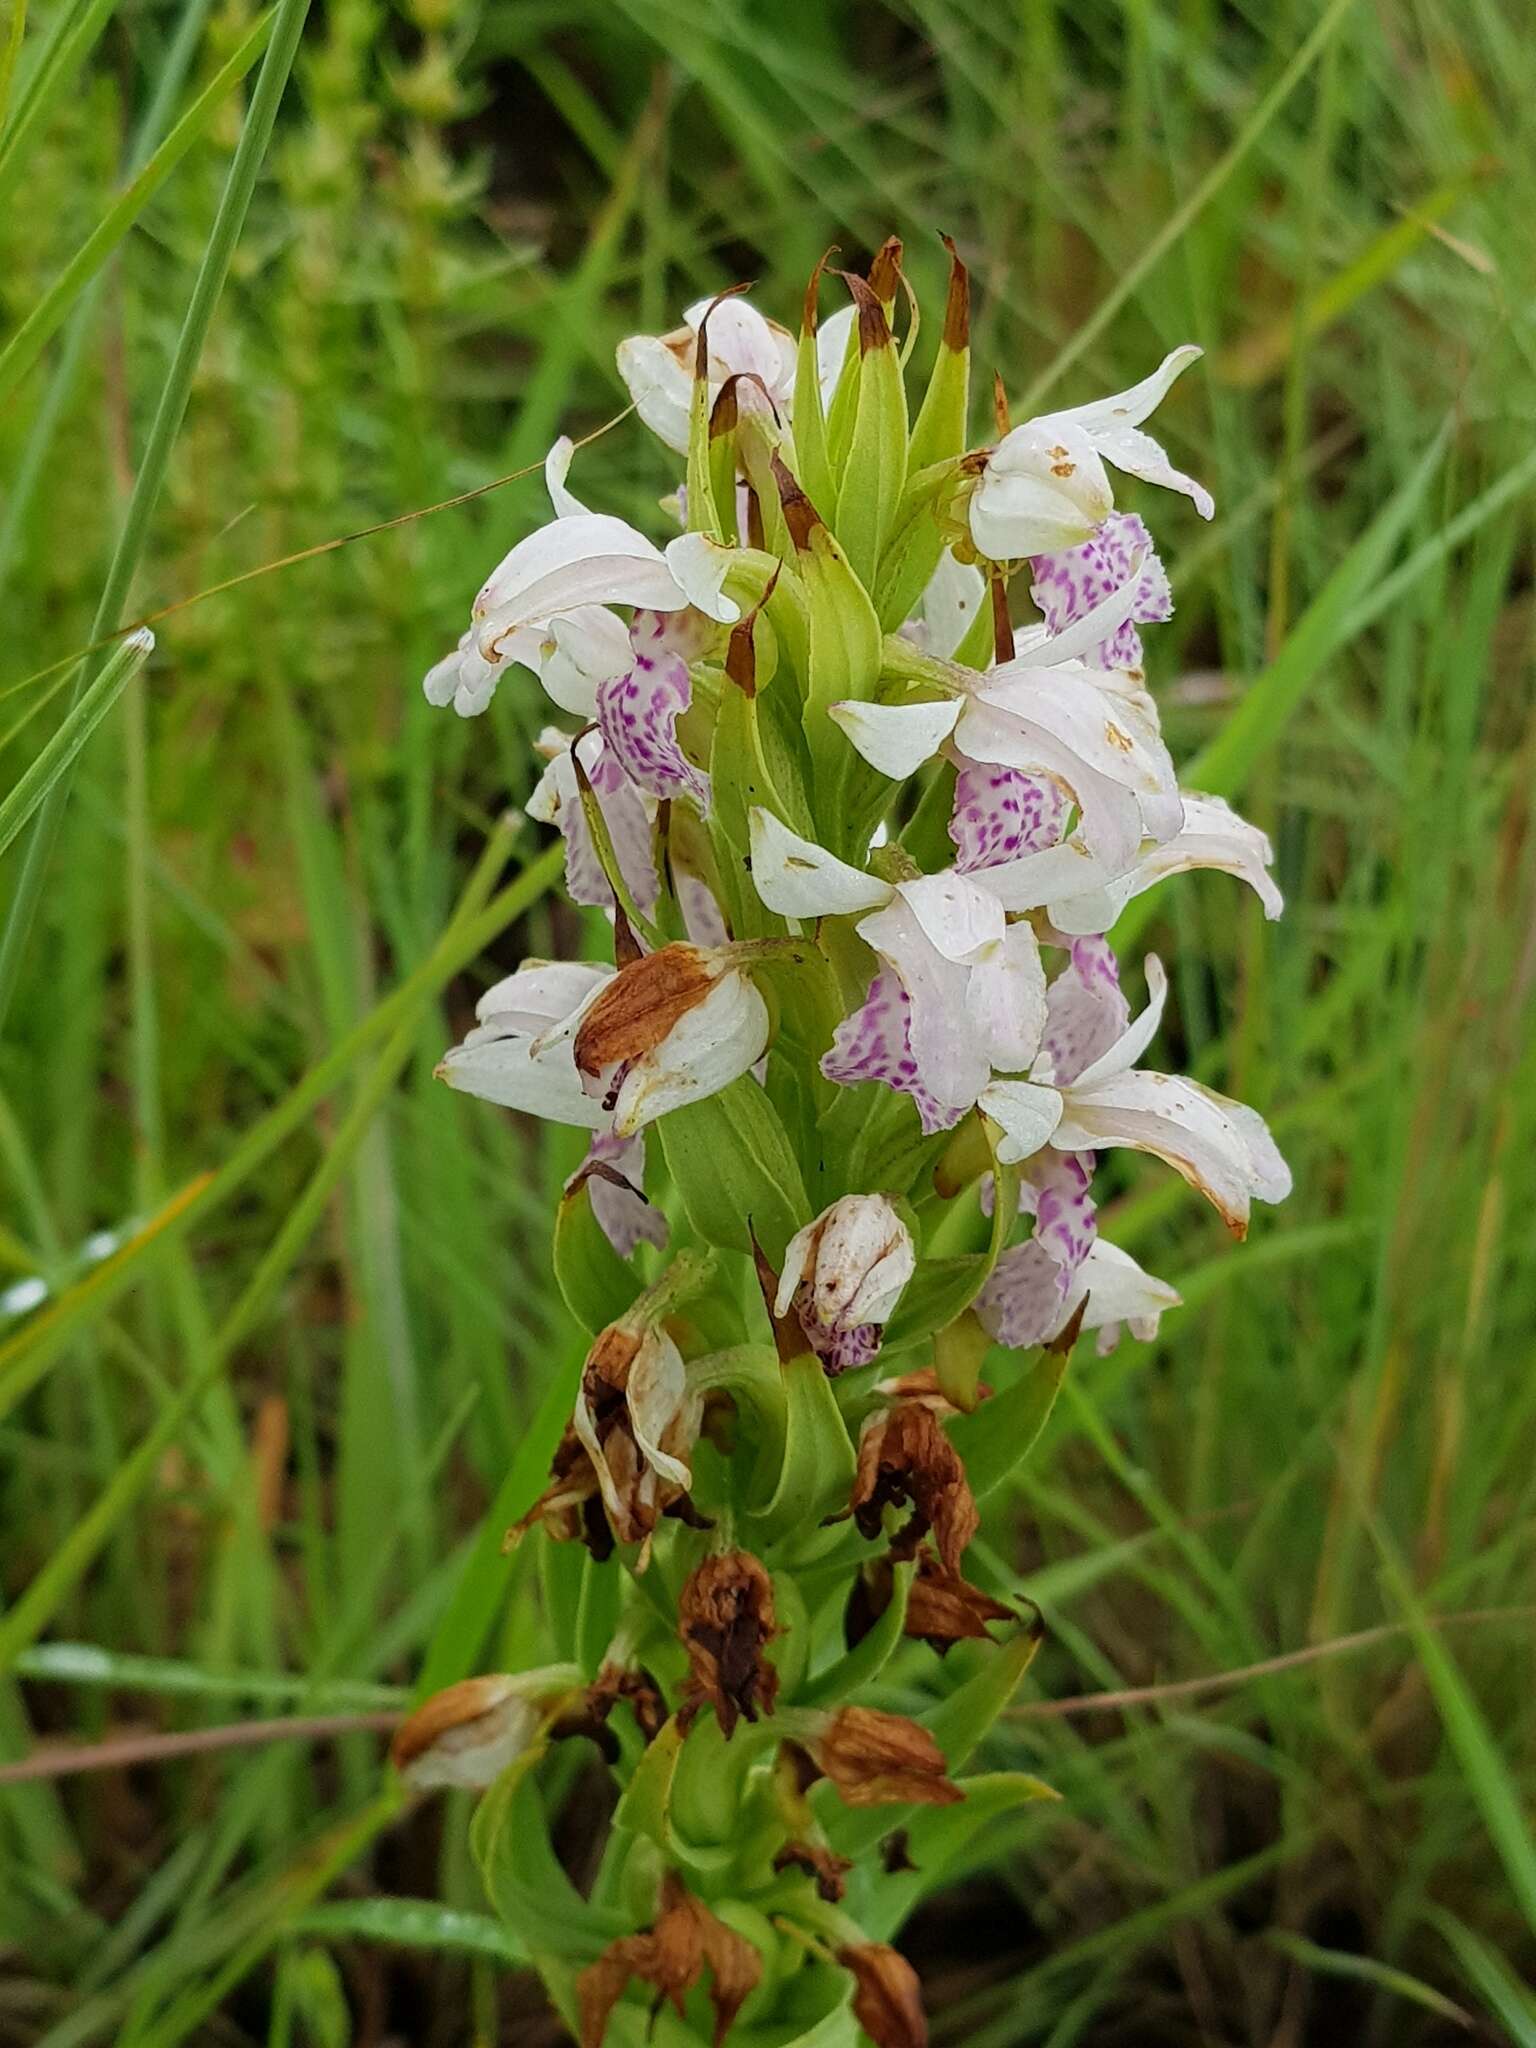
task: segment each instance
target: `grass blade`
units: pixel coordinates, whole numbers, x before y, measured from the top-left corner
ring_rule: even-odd
[[[5,851],[70,768],[79,753],[153,649],[155,636],[145,628],[132,634],[114,652],[0,804],[0,856]]]

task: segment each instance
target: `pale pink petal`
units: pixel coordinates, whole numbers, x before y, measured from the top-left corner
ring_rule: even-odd
[[[597,1163],[620,1175],[625,1183],[622,1187],[602,1173],[588,1173],[585,1180],[594,1218],[616,1252],[627,1259],[641,1241],[664,1247],[669,1233],[665,1216],[644,1198],[645,1142],[643,1135],[624,1138],[598,1131],[592,1137],[582,1166],[566,1184],[567,1192],[578,1183],[583,1169]]]
[[[659,886],[652,853],[652,820],[643,794],[629,779],[600,734],[589,732],[579,740],[581,766],[585,769],[611,839],[621,873],[638,907],[648,915],[657,901]],[[566,885],[573,902],[612,910],[615,900],[589,831],[569,746],[554,756],[526,807],[531,818],[555,825],[564,838]]]
[[[952,1127],[964,1113],[964,1108],[938,1102],[923,1084],[910,1039],[911,1002],[897,975],[884,969],[872,981],[863,1004],[838,1025],[831,1047],[820,1063],[825,1078],[847,1086],[870,1080],[911,1096],[917,1108],[923,1131],[928,1135]]]
[[[973,1305],[977,1318],[993,1340],[1013,1349],[1031,1348],[1044,1342],[1062,1322],[1062,1312],[1073,1276],[1033,1239],[1004,1251]]]
[[[935,924],[937,899],[930,891],[919,894],[920,911],[907,896],[921,884],[904,884],[889,906],[862,920],[857,930],[895,972],[908,998],[907,1030],[911,1053],[924,1088],[941,1103],[960,1109],[971,1106],[990,1077],[990,1063],[967,1014],[968,966],[945,956],[934,944],[921,916]],[[993,904],[1000,932],[1002,909]]]
[[[1129,1007],[1119,985],[1118,969],[1113,952],[1102,938],[1080,938],[1073,944],[1068,965],[1052,982],[1046,996],[1047,1018],[1041,1049],[1043,1062],[1048,1062],[1056,1085],[1065,1088],[1121,1039],[1129,1023]]]

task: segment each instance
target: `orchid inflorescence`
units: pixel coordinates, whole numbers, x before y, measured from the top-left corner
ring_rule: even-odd
[[[1107,934],[1129,900],[1183,869],[1225,869],[1279,915],[1266,838],[1216,797],[1181,792],[1144,673],[1141,629],[1171,616],[1169,583],[1141,518],[1114,506],[1112,470],[1213,506],[1142,425],[1199,350],[1184,346],[1129,391],[1009,427],[1001,395],[992,445],[968,447],[969,279],[954,247],[941,336],[921,405],[910,420],[903,368],[919,319],[894,239],[823,322],[817,266],[797,338],[732,292],[690,308],[676,333],[624,341],[617,358],[640,418],[684,463],[665,547],[573,495],[567,439],[545,464],[554,518],[514,546],[481,587],[459,646],[426,677],[427,697],[471,717],[533,674],[558,711],[530,812],[561,832],[570,898],[606,915],[614,964],[529,960],[490,989],[439,1071],[454,1088],[591,1133],[555,1223],[556,1278],[593,1340],[547,1487],[512,1534],[543,1531],[549,1618],[566,1664],[468,1680],[428,1700],[402,1729],[394,1754],[407,1782],[488,1787],[474,1833],[488,1888],[586,2047],[644,2036],[648,2003],[672,2002],[657,2039],[901,2044],[926,2038],[915,1976],[888,1941],[976,1818],[1046,1792],[1022,1773],[958,1774],[1020,1680],[1039,1635],[1015,1589],[965,1578],[978,1501],[1029,1451],[1081,1329],[1150,1337],[1177,1294],[1099,1234],[1092,1190],[1098,1153],[1125,1146],[1166,1160],[1243,1236],[1252,1201],[1283,1198],[1290,1177],[1259,1115],[1194,1081],[1141,1068],[1168,991],[1161,963],[1146,959],[1147,1004],[1133,1017]],[[550,1849],[537,1766],[561,1734],[598,1740],[622,1788],[592,1886],[581,1894]],[[912,1661],[965,1644],[939,1687]],[[1011,624],[1016,584],[1040,616]]]

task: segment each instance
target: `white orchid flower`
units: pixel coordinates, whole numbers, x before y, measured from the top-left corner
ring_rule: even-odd
[[[529,960],[486,992],[476,1006],[477,1026],[443,1058],[436,1073],[452,1087],[496,1104],[557,1122],[595,1130],[608,1130],[612,1116],[585,1091],[571,1055],[570,1039],[592,1001],[616,978],[612,969],[590,963]],[[558,1039],[551,1034],[568,1023],[570,1030]]]
[[[970,534],[979,552],[993,561],[1009,561],[1055,553],[1086,542],[1113,510],[1113,495],[1105,463],[1137,478],[1188,494],[1204,519],[1213,516],[1214,503],[1203,487],[1172,467],[1163,448],[1140,428],[1182,371],[1203,353],[1197,346],[1186,345],[1170,353],[1155,372],[1128,390],[1086,405],[1039,416],[1008,432],[992,451],[970,500]]]
[[[883,963],[862,1006],[841,1024],[821,1068],[828,1078],[847,1084],[873,1079],[912,1095],[926,1131],[948,1128],[974,1103],[996,1070],[1013,1073],[1028,1066],[1038,1049],[1046,1015],[1044,974],[1035,933],[1027,924],[1008,925],[996,895],[955,871],[890,884],[853,867],[792,832],[768,811],[755,808],[750,819],[753,882],[764,904],[783,916],[798,918],[865,912],[857,929]]]
[[[1069,1080],[1059,1079],[1054,1050],[1044,1050],[1026,1079],[1000,1079],[981,1092],[980,1107],[1002,1127],[999,1157],[1006,1162],[1030,1159],[1046,1144],[1061,1152],[1089,1152],[1120,1145],[1162,1158],[1211,1201],[1235,1236],[1245,1237],[1252,1199],[1278,1203],[1290,1191],[1290,1174],[1261,1117],[1251,1109],[1183,1077],[1137,1070],[1134,1064],[1158,1030],[1166,997],[1166,976],[1159,960],[1151,955],[1145,964],[1150,998],[1146,1009]]]
[[[890,1317],[916,1267],[916,1253],[910,1232],[892,1203],[883,1195],[848,1195],[835,1202],[793,1236],[787,1246],[774,1309],[781,1318],[794,1306],[807,1338],[832,1375],[868,1363],[879,1350],[882,1326]]]
[[[623,879],[640,911],[650,914],[660,891],[652,850],[655,801],[633,783],[601,732],[587,731],[576,739],[549,727],[540,736],[537,747],[549,762],[525,809],[532,819],[557,827],[565,841],[565,876],[568,893],[576,903],[612,911],[615,897],[595,850],[581,801],[576,766],[578,758],[606,824]]]
[[[782,420],[790,417],[796,369],[796,341],[789,331],[738,296],[717,301],[702,298],[685,311],[683,326],[663,336],[632,336],[618,343],[616,363],[643,422],[678,454],[687,452],[698,330],[707,313],[708,384],[711,407],[722,385],[733,375],[757,376]],[[821,325],[817,335],[818,364],[824,404],[829,400],[845,357],[854,316],[852,305]]]

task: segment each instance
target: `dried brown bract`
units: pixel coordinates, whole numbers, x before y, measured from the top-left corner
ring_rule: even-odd
[[[760,1713],[772,1715],[778,1688],[778,1674],[763,1652],[776,1633],[772,1580],[761,1562],[748,1552],[735,1551],[708,1558],[695,1569],[684,1586],[679,1605],[679,1633],[689,1658],[690,1674],[685,1686],[685,1715],[691,1718],[704,1705],[712,1706],[724,1737],[730,1738],[740,1718],[755,1723]]]
[[[837,1952],[837,1959],[857,1980],[852,2008],[862,2028],[880,2048],[926,2048],[929,2036],[922,2005],[920,1981],[911,1965],[897,1951],[882,1943],[850,1945]]]
[[[503,1548],[514,1549],[533,1525],[541,1525],[553,1541],[583,1541],[595,1561],[601,1563],[613,1553],[614,1539],[602,1510],[599,1483],[594,1464],[571,1424],[567,1424],[551,1462],[551,1483],[520,1519],[508,1529]]]
[[[960,1802],[965,1794],[948,1776],[946,1759],[929,1731],[905,1717],[873,1709],[849,1705],[830,1715],[824,1730],[809,1745],[818,1767],[834,1784],[845,1803],[855,1806],[905,1802],[945,1805]]]
[[[902,1402],[872,1414],[861,1433],[851,1506],[861,1532],[872,1539],[881,1533],[883,1508],[911,1501],[915,1512],[893,1545],[893,1556],[911,1558],[931,1529],[946,1569],[958,1576],[962,1553],[979,1526],[979,1516],[961,1461],[930,1404],[921,1400]]]
[[[845,1874],[854,1867],[850,1860],[837,1855],[826,1845],[795,1839],[787,1844],[774,1856],[772,1868],[776,1873],[789,1869],[800,1869],[813,1878],[818,1895],[828,1903],[839,1903],[845,1895]]]
[[[986,1594],[957,1574],[950,1572],[927,1546],[919,1556],[918,1569],[910,1588],[903,1633],[927,1642],[942,1656],[954,1642],[964,1640],[988,1640],[987,1627],[994,1622],[1018,1622],[1016,1610]]]
[[[612,2011],[632,1978],[650,1984],[683,2015],[687,1994],[699,1983],[707,1967],[712,1977],[710,1996],[715,2012],[714,2045],[720,2048],[742,2004],[761,1978],[762,1961],[754,1946],[723,1923],[685,1889],[674,1874],[664,1880],[660,1913],[649,1932],[617,1939],[576,1980],[581,2048],[601,2048]]]

